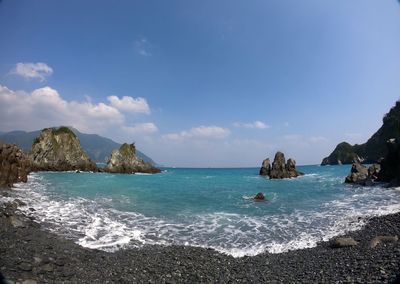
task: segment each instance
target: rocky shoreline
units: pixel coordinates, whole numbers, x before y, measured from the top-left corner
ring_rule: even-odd
[[[24,206],[17,201],[0,205],[0,270],[10,283],[178,283],[317,283],[325,282],[332,283],[398,283],[400,279],[400,242],[384,242],[371,249],[371,240],[377,236],[400,236],[400,213],[371,218],[363,229],[345,234],[359,243],[355,246],[335,248],[334,240],[319,243],[317,247],[292,251],[279,254],[266,253],[250,257],[234,258],[210,249],[182,246],[148,246],[138,249],[123,249],[113,253],[88,249],[47,231],[32,219],[25,216],[18,210],[18,206]],[[1,193],[7,195],[7,190]]]

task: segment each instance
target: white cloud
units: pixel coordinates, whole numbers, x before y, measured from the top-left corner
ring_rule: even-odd
[[[62,98],[58,92],[50,87],[45,87],[37,89],[29,93],[22,91],[14,91],[0,85],[0,129],[6,131],[19,129],[22,130],[36,130],[42,128],[51,126],[66,125],[75,127],[80,130],[88,132],[100,132],[111,127],[124,125],[124,116],[119,110],[112,106],[101,102],[96,104],[86,101],[82,102],[74,101],[68,101]]]
[[[314,137],[310,137],[309,140],[312,143],[325,143],[329,141],[327,138],[320,136],[312,136]]]
[[[238,122],[234,123],[234,126],[240,128],[260,129],[265,129],[271,127],[265,123],[261,121],[253,121],[255,122],[248,123],[244,123]]]
[[[46,76],[51,76],[53,73],[53,69],[45,63],[41,63],[39,62],[37,63],[17,63],[16,66],[9,72],[12,74],[18,75],[23,77],[27,79],[39,79],[40,81],[44,81]]]
[[[124,96],[120,99],[116,96],[109,96],[107,98],[111,105],[112,106],[119,110],[132,112],[148,114],[150,113],[150,108],[146,100],[147,99],[145,99],[141,97],[135,98],[128,96]]]
[[[139,55],[146,57],[151,56],[152,54],[150,50],[151,50],[151,45],[147,39],[143,37],[137,40],[136,40],[134,44],[135,50]]]
[[[124,131],[129,133],[132,134],[152,134],[158,131],[158,130],[157,126],[153,123],[137,123],[132,126],[124,126],[122,127]]]
[[[228,137],[230,134],[230,130],[226,128],[224,128],[217,126],[199,126],[186,131],[182,131],[178,133],[172,133],[164,135],[163,137],[170,140],[180,140],[192,138],[205,138],[220,139]]]

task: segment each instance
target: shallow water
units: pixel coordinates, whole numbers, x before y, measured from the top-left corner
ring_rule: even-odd
[[[209,247],[234,256],[255,255],[266,251],[276,253],[302,248],[315,246],[318,241],[325,240],[349,230],[359,229],[364,224],[357,217],[381,215],[400,211],[400,191],[385,189],[381,187],[356,187],[343,184],[344,178],[350,170],[349,166],[305,166],[297,168],[307,174],[301,178],[286,180],[269,180],[258,176],[258,168],[230,169],[165,169],[163,173],[154,175],[139,174],[131,175],[100,173],[48,172],[32,173],[27,184],[18,184],[16,194],[29,205],[24,210],[46,224],[49,229],[67,237],[86,247],[103,249],[110,251],[129,246],[139,247],[145,244],[176,244]],[[264,202],[255,202],[250,199],[258,192],[263,192],[268,200]],[[32,207],[37,211],[29,212],[28,207]]]

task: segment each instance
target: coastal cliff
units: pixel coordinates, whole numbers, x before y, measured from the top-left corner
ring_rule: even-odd
[[[136,152],[136,148],[134,144],[130,144],[124,143],[120,148],[112,151],[111,156],[106,166],[105,171],[113,173],[128,173],[130,174],[139,172],[142,173],[158,173],[161,171],[149,163],[144,162],[143,160],[137,157]]]
[[[397,101],[396,103],[384,117],[382,125],[376,133],[371,136],[366,143],[359,145],[351,145],[345,142],[338,144],[334,151],[327,157],[323,159],[321,165],[351,164],[355,162],[362,162],[368,164],[376,163],[377,162],[388,154],[388,149],[386,144],[389,139],[400,139],[400,101]]]
[[[276,152],[274,160],[271,167],[269,158],[264,160],[260,169],[260,175],[267,176],[272,179],[294,178],[305,174],[296,170],[296,164],[295,160],[290,158],[286,162],[284,154],[281,152]]]
[[[29,174],[31,166],[31,162],[29,158],[24,153],[24,152],[15,145],[5,144],[0,142],[0,188],[5,187],[12,187],[14,183],[21,182],[27,182],[27,175]]]
[[[34,140],[32,147],[31,154],[33,165],[33,169],[37,171],[67,171],[71,170],[90,171],[96,171],[97,169],[95,163],[91,161],[88,155],[84,152],[76,135],[67,127],[61,127],[59,128],[51,128],[43,129],[39,137]]]

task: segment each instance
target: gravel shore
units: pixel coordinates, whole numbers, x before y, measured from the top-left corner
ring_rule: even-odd
[[[319,243],[317,247],[278,254],[267,253],[250,257],[234,258],[209,249],[181,246],[149,246],[139,249],[126,249],[111,253],[84,248],[45,230],[33,220],[19,213],[17,203],[0,204],[0,272],[11,283],[156,283],[323,283],[400,283],[400,241],[379,244],[374,248],[370,248],[370,241],[377,236],[400,236],[400,213],[370,219],[367,225],[361,230],[348,233],[345,237],[351,237],[358,242],[356,246],[333,248],[333,241]]]

